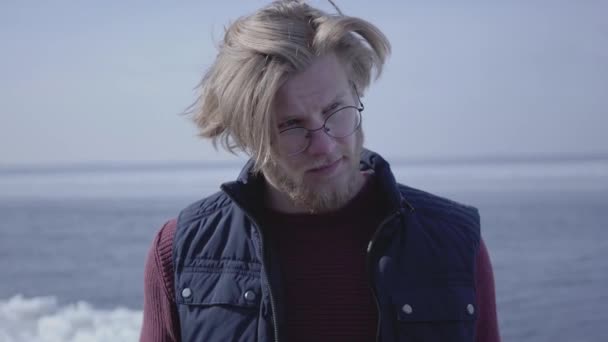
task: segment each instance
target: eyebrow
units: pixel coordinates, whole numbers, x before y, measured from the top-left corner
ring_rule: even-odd
[[[328,105],[327,105],[322,108],[322,112],[324,113],[328,111],[330,107],[341,99],[345,97],[346,93],[345,91],[340,91],[331,101],[330,100]],[[285,121],[293,119],[299,119],[298,115],[289,114],[280,117],[280,121]]]
[[[346,92],[342,91],[336,95],[329,103],[329,104],[322,109],[323,112],[326,112],[330,107],[341,99],[344,98]]]

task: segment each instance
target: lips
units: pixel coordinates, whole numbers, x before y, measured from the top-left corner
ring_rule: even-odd
[[[337,167],[340,162],[341,162],[342,158],[340,158],[335,161],[318,167],[313,168],[308,170],[308,172],[315,173],[320,173],[332,171],[333,169]]]

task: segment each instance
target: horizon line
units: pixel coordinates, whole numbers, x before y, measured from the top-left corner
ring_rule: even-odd
[[[216,169],[231,168],[241,166],[245,163],[247,159],[241,160],[218,159],[214,160],[179,160],[173,161],[169,160],[131,161],[75,161],[28,163],[0,163],[0,175],[13,174],[84,172],[125,171],[139,171],[153,169],[159,170],[186,169],[196,169],[204,167]],[[387,155],[386,160],[392,165],[414,164],[418,166],[431,165],[484,164],[495,163],[546,163],[596,161],[608,161],[608,152],[604,153],[585,153],[551,154],[547,153],[512,155],[497,155],[426,157],[411,157]]]

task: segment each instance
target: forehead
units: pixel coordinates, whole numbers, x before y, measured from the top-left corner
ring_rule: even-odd
[[[336,56],[334,54],[316,57],[310,67],[304,71],[290,77],[279,89],[276,95],[275,102],[275,107],[277,115],[281,116],[290,115],[302,115],[317,111],[326,106],[339,95],[345,94],[349,84],[345,69]]]

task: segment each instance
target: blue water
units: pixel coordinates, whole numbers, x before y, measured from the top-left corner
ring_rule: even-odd
[[[501,163],[470,165],[397,165],[394,169],[400,181],[479,207],[482,217],[482,233],[490,251],[495,273],[499,320],[503,341],[608,341],[608,227],[608,161],[577,161],[558,163]],[[85,301],[100,309],[121,306],[141,310],[143,265],[151,240],[161,224],[173,216],[186,204],[217,189],[217,185],[236,176],[239,170],[233,166],[218,170],[180,169],[82,171],[68,172],[0,173],[0,300],[22,293],[25,297],[54,296],[64,303]]]

